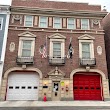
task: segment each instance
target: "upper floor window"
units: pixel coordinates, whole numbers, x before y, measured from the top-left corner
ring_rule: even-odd
[[[31,56],[31,52],[32,48],[31,50],[32,45],[32,41],[30,40],[23,40],[22,43],[22,49],[21,47],[22,51],[22,55],[23,57],[27,57]]]
[[[40,19],[39,26],[42,28],[47,28],[47,21],[48,21],[47,17],[41,16],[40,15]]]
[[[85,59],[89,59],[90,57],[90,43],[86,43],[82,42],[82,58]]]
[[[67,27],[69,29],[75,29],[76,28],[75,23],[75,19],[73,18],[68,18]]]
[[[81,19],[81,29],[87,30],[88,28],[89,30],[89,19]]]
[[[54,17],[54,23],[53,21],[54,25],[53,23],[54,28],[59,29],[63,28],[62,27],[62,23],[61,20],[62,22],[61,18],[57,17]]]
[[[33,26],[33,16],[27,15],[26,14],[25,19],[24,26],[31,27]]]
[[[61,58],[61,42],[53,42],[53,58]]]
[[[0,30],[2,30],[3,20],[3,18],[0,18]]]
[[[18,35],[19,37],[20,35],[19,39],[19,45],[18,56],[23,57],[30,57],[34,56],[34,52],[35,42],[35,37],[37,36],[29,32],[25,32]]]
[[[54,34],[50,36],[49,35],[50,40],[50,44],[49,59],[49,64],[56,65],[64,65],[65,63],[65,39],[66,37],[60,34],[56,33],[57,34]]]
[[[94,40],[95,38],[89,35],[85,34],[86,35],[83,35],[79,37],[78,36],[79,42],[79,58],[85,59],[89,59],[94,58]]]

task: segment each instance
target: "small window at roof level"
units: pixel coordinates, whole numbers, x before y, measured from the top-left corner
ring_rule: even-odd
[[[26,17],[25,15],[24,26],[30,27],[33,27],[33,16],[31,16],[27,15]]]
[[[41,16],[40,17],[40,18],[39,22],[40,20],[39,27],[43,28],[47,28],[47,26],[48,22],[47,24],[48,20],[47,17]]]
[[[54,22],[53,20],[54,26],[53,24],[54,28],[59,29],[63,28],[62,27],[62,23],[61,18],[57,17],[54,17]]]
[[[88,30],[89,28],[89,19],[81,19],[81,29]]]

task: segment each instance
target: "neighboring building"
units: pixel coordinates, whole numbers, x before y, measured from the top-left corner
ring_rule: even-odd
[[[12,2],[8,38],[3,77],[2,81],[1,96],[1,100],[42,100],[45,94],[48,100],[108,100],[109,96],[108,74],[107,71],[105,50],[104,37],[104,33],[103,28],[101,24],[103,18],[106,16],[107,12],[101,11],[101,6],[97,5],[89,5],[86,3],[77,3],[55,2],[51,1],[29,0],[13,0]]]
[[[2,75],[4,62],[5,54],[6,47],[7,37],[8,30],[9,20],[10,15],[9,6],[7,5],[0,5],[0,87],[1,85]]]
[[[103,22],[103,26],[105,34],[104,36],[105,40],[105,47],[106,53],[107,63],[108,75],[109,81],[110,79],[110,13],[109,13],[104,17]],[[109,82],[109,91],[110,89],[110,80]]]

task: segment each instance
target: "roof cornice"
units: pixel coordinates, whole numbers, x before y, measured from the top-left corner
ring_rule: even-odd
[[[63,10],[59,9],[55,9],[47,8],[43,9],[45,8],[41,8],[35,7],[37,8],[27,7],[13,6],[11,8],[11,12],[16,12],[20,13],[18,12],[23,13],[21,12],[25,13],[23,12],[27,13],[31,13],[35,14],[33,13],[42,14],[40,13],[44,14],[48,14],[49,16],[49,14],[56,15],[65,15],[69,16],[67,15],[74,16],[82,16],[95,17],[93,16],[100,17],[105,17],[107,14],[107,12],[103,11],[94,11],[80,10],[71,10],[61,9]]]

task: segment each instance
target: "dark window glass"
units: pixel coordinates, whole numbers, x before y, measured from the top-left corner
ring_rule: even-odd
[[[86,87],[85,87],[86,90],[90,88]]]
[[[29,86],[28,85],[28,89],[31,89],[33,87]]]
[[[95,89],[100,90],[100,87],[98,87]]]
[[[13,86],[9,86],[9,89],[13,89]]]
[[[74,89],[79,89],[76,87],[74,87]]]
[[[80,87],[80,89],[83,89],[83,87]]]
[[[35,89],[37,89],[36,85],[34,88]]]
[[[22,89],[25,89],[25,86],[22,86]]]
[[[15,89],[19,89],[19,86],[16,86]]]
[[[91,89],[94,89],[94,87],[91,87]]]

